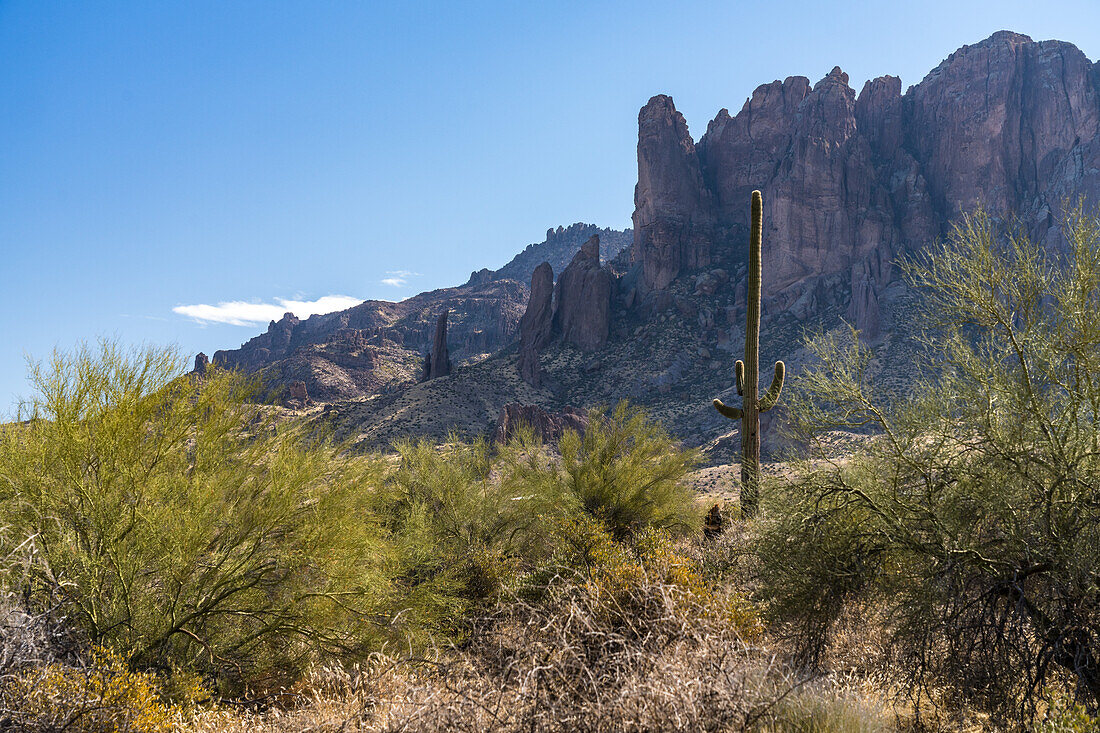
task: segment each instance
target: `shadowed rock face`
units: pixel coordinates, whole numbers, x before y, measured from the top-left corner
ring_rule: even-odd
[[[609,273],[599,265],[599,236],[593,236],[583,246],[559,277],[554,293],[553,332],[583,350],[595,350],[607,343],[610,325],[609,317],[611,292],[611,278]]]
[[[439,315],[436,325],[432,348],[425,360],[424,373],[424,379],[432,379],[450,374],[452,364],[448,353],[447,340],[447,319],[449,311],[445,310]]]
[[[889,264],[896,255],[941,236],[952,219],[982,203],[998,214],[1016,213],[1040,237],[1059,238],[1054,226],[1063,198],[1082,195],[1100,202],[1100,106],[1096,68],[1074,45],[1056,41],[1035,42],[1019,34],[1000,31],[981,43],[961,48],[903,96],[900,78],[886,76],[867,82],[857,97],[838,67],[813,86],[802,76],[759,86],[736,117],[720,111],[696,146],[669,96],[653,97],[639,114],[639,171],[632,256],[649,288],[665,288],[675,275],[742,247],[751,189],[763,190],[766,265],[765,300],[784,309],[811,290],[820,277],[841,273],[861,289],[855,311],[870,319],[873,299],[894,276]]]
[[[573,430],[583,434],[588,425],[589,418],[586,410],[567,406],[559,411],[548,411],[535,405],[527,405],[511,403],[504,406],[498,418],[494,433],[494,440],[502,443],[507,442],[521,425],[525,425],[533,429],[545,442],[553,444],[557,442],[566,430]]]
[[[683,116],[675,109],[671,96],[657,95],[639,112],[639,140],[638,147],[639,177],[635,191],[634,236],[633,260],[641,263],[645,284],[657,289],[665,288],[683,269],[706,266],[710,260],[710,249],[714,240],[714,207],[711,194],[703,182],[699,158]]]
[[[848,314],[849,323],[861,332],[861,338],[870,341],[876,340],[880,334],[881,327],[879,303],[875,291],[875,282],[865,261],[852,265],[851,276],[851,296]]]
[[[551,341],[553,316],[552,301],[554,285],[552,266],[545,261],[534,270],[531,281],[531,292],[524,315],[520,321],[520,346],[518,362],[518,368],[522,379],[533,386],[541,386],[541,371],[539,363],[539,352]]]

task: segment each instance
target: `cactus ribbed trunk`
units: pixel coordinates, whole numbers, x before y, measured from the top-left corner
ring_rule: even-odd
[[[747,293],[748,297],[745,350],[745,359],[734,364],[737,393],[743,397],[742,407],[727,406],[717,398],[712,403],[723,417],[742,420],[740,433],[742,452],[741,479],[741,507],[743,516],[752,517],[758,514],[760,493],[760,440],[759,415],[775,406],[781,393],[785,375],[785,367],[782,361],[776,361],[774,375],[769,389],[763,396],[759,396],[759,345],[762,268],[762,197],[760,191],[753,191],[751,206],[751,227]]]
[[[751,224],[747,292],[747,319],[745,339],[744,381],[741,429],[742,458],[741,473],[741,501],[742,511],[745,516],[753,516],[757,513],[759,502],[760,443],[759,424],[759,343],[762,267],[762,197],[760,191],[753,191],[751,202]]]

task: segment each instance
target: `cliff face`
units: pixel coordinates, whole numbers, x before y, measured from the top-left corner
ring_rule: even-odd
[[[1056,172],[1077,147],[1096,139],[1100,114],[1092,65],[1078,48],[1060,41],[1033,42],[1027,36],[1001,31],[980,44],[966,46],[952,54],[906,95],[908,123],[906,141],[924,167],[936,207],[950,216],[969,209],[981,201],[994,210],[1031,209],[1043,204]]]
[[[539,361],[539,353],[549,343],[552,336],[552,300],[554,284],[552,266],[547,262],[542,262],[532,273],[530,294],[526,308],[520,322],[520,344],[517,365],[521,378],[533,386],[540,386],[542,373]]]
[[[699,157],[683,117],[675,108],[670,97],[659,95],[652,98],[639,114],[639,141],[638,145],[639,179],[635,190],[634,237],[634,259],[642,265],[645,284],[657,289],[665,288],[684,269],[706,266],[710,260],[710,250],[715,240],[714,221],[715,208],[710,190],[704,185]]]
[[[751,190],[764,191],[765,325],[769,330],[767,360],[783,358],[795,373],[803,323],[811,317],[844,318],[893,355],[882,361],[904,368],[907,320],[898,315],[907,295],[895,285],[893,259],[943,235],[953,219],[982,202],[996,214],[1015,214],[1052,248],[1061,242],[1056,226],[1063,202],[1081,195],[1100,205],[1100,69],[1072,45],[1001,32],[956,52],[904,94],[900,78],[885,75],[864,84],[858,96],[839,67],[814,84],[801,76],[759,86],[735,116],[722,109],[696,144],[670,96],[656,95],[639,112],[638,173],[628,267],[616,256],[628,235],[581,223],[548,231],[546,241],[528,247],[501,270],[479,270],[465,285],[421,294],[400,303],[369,301],[346,311],[302,320],[288,314],[239,349],[215,353],[213,363],[262,371],[277,384],[303,383],[307,399],[327,403],[382,393],[379,399],[355,408],[389,426],[373,437],[379,441],[418,427],[426,411],[418,400],[430,392],[453,407],[431,415],[443,435],[454,417],[482,404],[469,424],[491,423],[506,402],[557,399],[588,406],[630,398],[653,409],[675,430],[708,441],[724,424],[709,407],[711,397],[729,387],[728,366],[717,353],[741,349],[745,298],[744,257]],[[425,353],[443,351],[434,338],[442,311],[448,311],[445,343],[455,367],[448,379],[416,385]]]
[[[811,290],[822,277],[840,274],[858,296],[851,315],[873,325],[878,295],[893,276],[889,263],[897,254],[939,237],[954,218],[982,203],[996,214],[1017,214],[1039,237],[1058,238],[1055,222],[1064,198],[1082,195],[1100,202],[1100,99],[1096,67],[1073,45],[1056,41],[1035,42],[1019,34],[1000,31],[981,43],[961,48],[903,96],[900,78],[885,76],[866,83],[858,97],[838,67],[813,86],[802,76],[760,86],[736,116],[720,111],[696,146],[669,96],[653,97],[639,116],[638,180],[632,255],[648,288],[663,289],[678,274],[741,250],[751,189],[763,190],[767,266],[766,299],[779,308],[788,307]]]

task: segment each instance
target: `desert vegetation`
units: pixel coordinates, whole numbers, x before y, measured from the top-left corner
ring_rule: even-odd
[[[783,408],[795,454],[783,478],[764,481],[754,517],[727,505],[718,536],[703,536],[702,507],[683,481],[700,459],[637,407],[620,402],[550,447],[523,429],[510,442],[401,440],[385,453],[360,453],[333,439],[318,422],[302,422],[256,400],[262,386],[234,371],[184,376],[176,351],[107,342],[56,355],[30,370],[35,393],[0,436],[0,728],[31,731],[656,730],[854,731],[992,729],[1097,730],[1100,676],[1100,222],[1079,209],[1065,224],[1069,250],[1054,256],[980,213],[965,220],[946,242],[903,264],[910,283],[926,299],[927,332],[909,390],[891,394],[874,385],[874,354],[851,329],[836,329],[809,339],[815,361],[788,384]],[[830,438],[839,432],[860,437],[840,456]]]

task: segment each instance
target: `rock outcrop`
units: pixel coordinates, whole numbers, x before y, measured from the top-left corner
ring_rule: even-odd
[[[217,365],[232,369],[240,369],[246,371],[254,371],[275,360],[284,358],[293,352],[295,332],[302,322],[292,313],[288,312],[278,321],[271,320],[266,332],[250,340],[242,349],[233,351],[220,350],[215,352],[213,360]]]
[[[548,262],[544,262],[534,269],[531,280],[530,295],[525,312],[520,321],[520,343],[518,361],[518,367],[521,378],[529,384],[536,387],[541,386],[542,372],[539,361],[539,353],[551,341],[553,320],[552,300],[554,288],[552,267]]]
[[[608,271],[601,267],[599,255],[599,237],[594,235],[582,247],[559,277],[554,292],[553,332],[583,350],[589,351],[597,349],[607,343],[610,330],[611,277]]]
[[[639,112],[638,181],[635,189],[634,236],[632,259],[641,264],[644,286],[662,290],[685,269],[709,265],[714,238],[714,207],[711,193],[704,184],[698,155],[682,114],[676,110],[671,97],[657,94]]]
[[[312,316],[304,321],[288,315],[237,349],[216,352],[212,361],[221,366],[252,372],[262,371],[272,387],[287,387],[292,380],[305,381],[312,399],[319,401],[356,399],[415,382],[422,376],[423,355],[433,350],[438,316],[442,310],[449,310],[447,334],[448,356],[453,363],[478,360],[515,341],[528,292],[526,283],[490,279],[484,282],[425,292],[399,302],[367,301],[344,311]]]
[[[875,290],[875,284],[867,262],[858,262],[851,267],[851,295],[849,307],[847,314],[850,324],[860,331],[861,339],[872,342],[878,339],[881,331],[880,309]]]
[[[1062,163],[1080,146],[1096,138],[1100,119],[1096,77],[1090,61],[1073,45],[1058,41],[1034,42],[1025,35],[1002,31],[977,44],[962,47],[945,60],[906,95],[908,111],[906,142],[922,165],[936,208],[952,217],[982,203],[995,212],[1015,211],[1022,213],[1042,201]]]
[[[589,418],[586,410],[567,406],[560,411],[552,412],[534,405],[525,405],[517,403],[511,403],[504,406],[499,416],[493,433],[495,441],[503,443],[508,441],[522,424],[530,427],[545,442],[555,444],[567,429],[583,433],[587,428]]]
[[[425,358],[422,376],[422,382],[450,374],[452,366],[448,351],[447,340],[447,321],[449,310],[444,310],[439,316],[436,323],[432,347]]]
[[[1080,197],[1100,205],[1100,68],[1071,45],[1003,32],[955,52],[908,92],[894,75],[871,79],[856,95],[843,71],[834,69],[815,84],[798,75],[759,86],[736,114],[721,110],[696,144],[669,96],[653,97],[639,113],[638,177],[629,266],[606,245],[626,236],[584,224],[556,228],[498,271],[477,270],[465,285],[422,293],[402,302],[368,301],[345,311],[299,320],[289,313],[238,349],[216,352],[211,363],[262,373],[274,387],[301,381],[315,402],[355,400],[372,394],[380,422],[418,426],[423,403],[399,402],[405,392],[446,394],[464,380],[469,387],[451,412],[436,412],[439,421],[462,411],[478,431],[488,431],[503,403],[530,400],[529,384],[553,385],[556,399],[588,405],[630,397],[655,408],[685,437],[713,435],[709,417],[690,422],[682,406],[705,402],[711,391],[694,388],[729,372],[718,363],[742,348],[745,294],[744,256],[751,189],[764,192],[764,327],[772,329],[774,349],[785,349],[802,322],[841,314],[884,349],[897,349],[900,339],[882,339],[887,324],[904,323],[905,289],[888,286],[897,276],[893,261],[944,235],[959,215],[982,202],[997,215],[1013,213],[1051,248],[1061,244],[1058,224],[1062,202]],[[437,316],[447,309],[447,359],[465,367],[439,384],[414,387],[425,351],[436,355]],[[547,360],[556,338],[598,354]],[[522,381],[517,379],[510,351],[504,369],[490,355],[518,340]],[[905,349],[895,360],[904,367]]]
[[[299,381],[290,382],[287,388],[286,405],[292,407],[309,407],[314,402],[310,399],[305,381]]]
[[[201,352],[196,355],[194,363],[193,373],[199,376],[204,376],[209,365],[209,359],[205,353]]]

